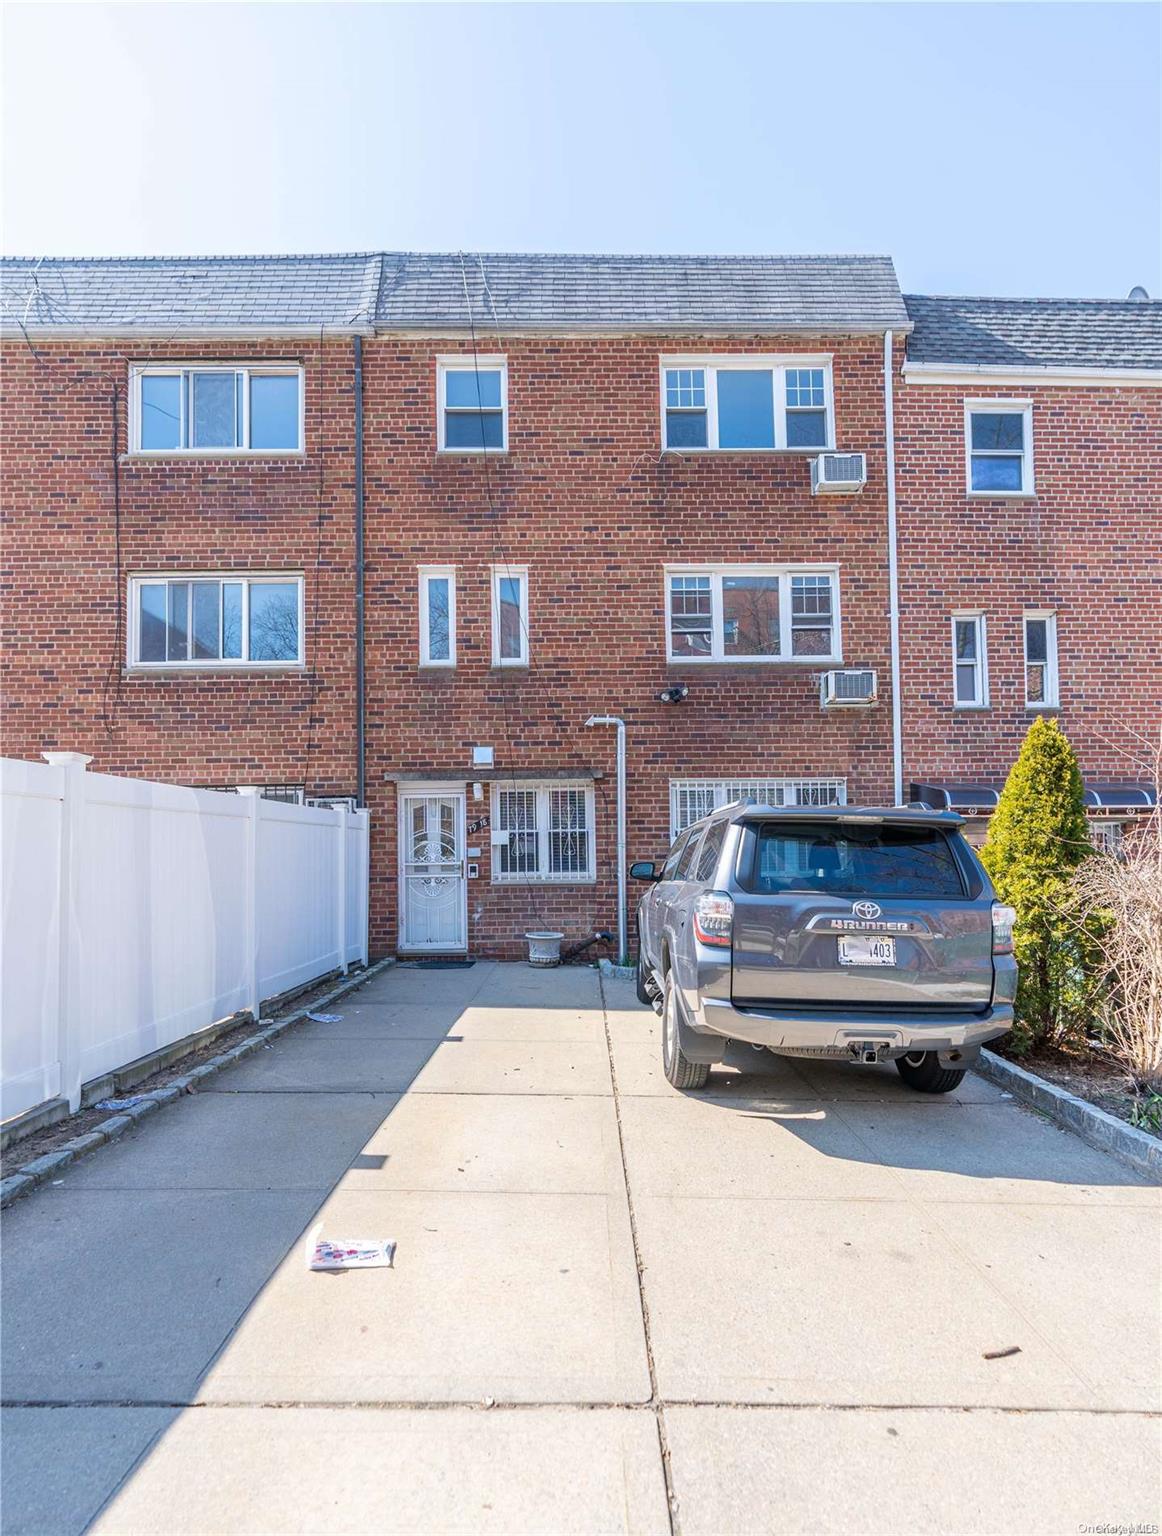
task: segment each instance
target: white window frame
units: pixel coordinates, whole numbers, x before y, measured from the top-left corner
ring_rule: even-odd
[[[1035,495],[1033,444],[1033,402],[1028,399],[1018,400],[1000,398],[996,399],[965,399],[964,404],[964,424],[966,492],[970,497],[988,499],[1010,499],[1027,498]],[[972,463],[974,452],[972,445],[972,416],[977,413],[1021,415],[1023,422],[1023,448],[1021,456],[1021,488],[1017,490],[975,490],[972,481]],[[1013,457],[1012,453],[982,451],[981,456]]]
[[[839,564],[772,565],[760,564],[704,564],[682,563],[664,565],[663,572],[666,650],[667,662],[674,665],[808,665],[824,667],[842,663],[842,639]],[[780,653],[775,655],[740,656],[724,654],[722,580],[729,576],[776,577],[779,584]],[[795,656],[792,652],[792,577],[807,575],[828,577],[831,583],[832,605],[832,648],[831,653]],[[672,647],[671,578],[675,576],[708,576],[711,583],[711,654],[703,657],[674,653]]]
[[[835,450],[836,435],[832,359],[832,354],[778,355],[727,354],[723,355],[667,355],[659,359],[660,440],[663,452],[687,454],[758,454],[787,453],[808,457]],[[718,447],[717,371],[772,372],[774,447]],[[668,446],[666,428],[667,405],[666,392],[666,371],[675,368],[704,370],[706,378],[707,447]],[[826,422],[826,443],[813,447],[787,446],[786,373],[788,369],[823,369]]]
[[[527,884],[562,885],[594,884],[596,880],[596,826],[594,785],[592,781],[552,780],[541,781],[497,780],[492,783],[490,822],[492,833],[491,883],[501,885],[523,885]],[[550,794],[554,791],[579,791],[584,793],[587,840],[587,872],[550,872]],[[500,828],[500,794],[513,792],[535,794],[535,831],[537,839],[537,868],[535,872],[517,871],[504,873],[500,869],[499,846],[508,834]]]
[[[987,642],[987,621],[985,613],[980,610],[954,610],[950,617],[950,637],[953,687],[952,694],[954,709],[961,711],[977,711],[989,708],[989,692]],[[957,648],[956,625],[969,621],[975,622],[977,638],[975,668],[978,697],[971,701],[960,701],[957,694]]]
[[[491,593],[492,667],[515,668],[527,668],[529,664],[529,634],[528,623],[529,601],[529,575],[527,565],[496,564],[491,567],[490,589]],[[521,582],[520,623],[520,655],[515,658],[501,656],[500,596],[499,589],[501,580],[519,577]]]
[[[508,453],[509,443],[508,365],[506,356],[494,355],[465,358],[463,354],[437,357],[436,413],[437,417],[437,447],[439,452],[455,455],[479,455]],[[477,446],[448,446],[446,442],[446,381],[448,374],[453,372],[474,374],[479,370],[500,371],[502,442],[501,447]]]
[[[126,660],[128,669],[147,672],[208,670],[219,671],[302,671],[305,665],[305,580],[302,572],[194,571],[182,570],[137,574],[129,579],[127,595]],[[251,660],[245,656],[241,658],[206,658],[148,661],[139,658],[141,588],[151,584],[205,582],[209,580],[222,584],[235,582],[242,584],[242,643],[244,650],[249,648],[250,591],[252,586],[296,583],[298,599],[298,656],[292,660]]]
[[[285,457],[302,456],[305,451],[305,369],[299,364],[271,362],[224,362],[202,360],[197,362],[130,365],[130,404],[129,439],[131,455],[147,457]],[[242,425],[243,445],[230,447],[201,447],[182,444],[176,447],[146,448],[141,445],[141,424],[142,418],[141,385],[145,376],[175,376],[183,379],[180,436],[185,439],[190,421],[187,378],[199,373],[231,373],[245,376],[242,391]],[[292,448],[250,448],[250,378],[261,375],[294,376],[298,382],[298,444]]]
[[[419,618],[419,666],[426,669],[452,669],[457,665],[456,626],[456,566],[447,566],[426,565],[418,567]],[[433,658],[430,654],[430,617],[428,595],[428,584],[434,578],[448,581],[448,618],[449,658]]]
[[[1022,640],[1024,664],[1024,696],[1026,709],[1033,711],[1053,710],[1058,708],[1060,703],[1058,661],[1057,626],[1057,615],[1055,610],[1039,609],[1026,609],[1022,615]],[[1027,625],[1029,621],[1041,621],[1046,623],[1045,699],[1038,701],[1031,700],[1028,695],[1029,666]]]
[[[681,795],[694,793],[704,796],[708,803],[701,815],[707,815],[739,799],[768,803],[774,806],[794,806],[845,805],[847,801],[847,785],[845,777],[773,777],[760,774],[720,780],[704,778],[674,779],[670,780],[670,846],[693,820],[682,822],[679,809]]]

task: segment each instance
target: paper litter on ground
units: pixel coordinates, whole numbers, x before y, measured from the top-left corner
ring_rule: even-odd
[[[306,1017],[316,1022],[321,1022],[328,1023],[341,1021],[343,1015],[321,1013],[308,1011]]]
[[[309,1267],[313,1270],[333,1270],[366,1267],[392,1267],[396,1244],[394,1240],[367,1239],[328,1239],[320,1238],[315,1241]]]
[[[148,1099],[148,1095],[133,1095],[121,1098],[111,1098],[96,1102],[94,1107],[99,1109],[116,1111],[130,1108],[144,1102]]]

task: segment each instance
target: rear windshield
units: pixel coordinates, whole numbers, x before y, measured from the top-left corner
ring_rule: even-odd
[[[947,836],[937,827],[892,825],[796,827],[788,824],[764,823],[759,831],[754,890],[764,893],[805,892],[852,895],[964,897],[965,891],[958,863]]]

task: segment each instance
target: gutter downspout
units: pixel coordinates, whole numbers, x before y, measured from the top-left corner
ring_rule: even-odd
[[[618,939],[618,964],[625,964],[627,959],[626,862],[626,727],[623,718],[607,715],[592,715],[585,721],[586,727],[603,726],[616,726],[617,823]]]
[[[896,805],[903,805],[903,756],[898,566],[893,376],[893,331],[889,329],[884,332],[884,398],[886,455],[890,657],[892,700],[892,728],[894,799]]]
[[[355,480],[355,562],[356,572],[355,605],[357,808],[365,807],[365,670],[364,623],[364,431],[362,337],[354,336],[354,376]]]

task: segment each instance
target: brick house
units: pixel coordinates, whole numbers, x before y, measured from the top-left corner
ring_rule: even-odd
[[[5,754],[30,757],[51,746],[91,751],[98,769],[225,787],[245,781],[298,797],[361,797],[373,814],[372,949],[519,955],[527,928],[560,928],[571,942],[617,926],[616,732],[593,717],[625,721],[628,857],[651,857],[707,806],[743,793],[794,803],[880,800],[912,785],[928,799],[982,805],[1009,767],[1031,707],[1058,707],[1096,787],[1142,780],[1106,743],[1113,716],[1147,730],[1159,717],[1162,304],[1022,306],[901,297],[890,262],[879,258],[634,258],[376,256],[4,263]],[[899,734],[893,728],[892,513],[898,526]],[[812,484],[821,450],[845,491]]]

